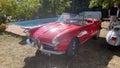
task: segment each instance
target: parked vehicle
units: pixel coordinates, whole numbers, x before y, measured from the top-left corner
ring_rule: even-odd
[[[58,21],[45,24],[41,26],[37,27],[30,28],[28,32],[28,39],[26,41],[30,46],[37,47],[38,51],[41,52],[45,53],[56,54],[60,55],[61,54],[66,54],[64,55],[69,56],[71,57],[77,54],[77,51],[79,47],[79,45],[84,43],[89,39],[93,37],[97,39],[99,37],[101,25],[101,21],[94,19],[88,18],[84,18],[84,19],[73,17],[73,18],[66,16],[68,17],[65,17],[66,15],[62,17],[59,18],[61,19],[58,19]]]
[[[117,21],[114,25],[112,29],[108,31],[110,32],[107,33],[106,39],[107,43],[112,46],[120,46],[120,21]]]

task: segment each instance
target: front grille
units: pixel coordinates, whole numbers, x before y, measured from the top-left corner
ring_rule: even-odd
[[[39,39],[31,38],[30,37],[30,41],[34,47],[38,47],[38,45],[40,45]]]
[[[48,50],[50,50],[55,51],[53,46],[51,46],[47,44],[41,44],[43,45],[43,49]]]

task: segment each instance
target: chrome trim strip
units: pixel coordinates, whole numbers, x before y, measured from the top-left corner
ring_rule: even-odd
[[[55,45],[47,43],[42,43],[47,45],[50,46],[55,47]]]
[[[60,52],[47,50],[44,49],[40,49],[40,51],[47,53],[55,54],[60,55],[66,53],[64,52]]]
[[[38,26],[27,27],[23,26],[20,28],[27,29],[39,27],[43,26],[41,25],[36,25]]]

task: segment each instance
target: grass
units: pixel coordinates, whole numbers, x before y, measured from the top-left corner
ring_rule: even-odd
[[[55,55],[49,56],[43,55],[39,57],[35,56],[36,49],[31,47],[26,44],[25,45],[25,41],[26,37],[24,37],[7,32],[0,32],[0,68],[56,68],[68,68],[66,67],[73,68],[119,68],[120,66],[120,51],[119,47],[108,48],[105,39],[105,37],[107,33],[107,27],[108,23],[107,22],[103,22],[102,25],[103,29],[101,31],[100,35],[100,39],[98,40],[93,40],[91,39],[89,40],[85,43],[81,45],[79,51],[78,55],[69,61],[66,61],[63,55]]]
[[[22,40],[22,37],[15,35],[7,32],[4,32],[0,33],[0,64],[1,68],[23,68],[20,66],[24,66],[24,64],[20,62],[23,62],[25,57],[30,56],[32,54],[33,56],[34,52],[34,49],[24,45],[19,44],[20,40]]]

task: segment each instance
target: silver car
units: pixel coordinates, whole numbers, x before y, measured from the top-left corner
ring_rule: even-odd
[[[120,46],[120,23],[119,25],[120,22],[118,22],[116,26],[115,24],[113,27],[108,33],[106,37],[106,40],[109,45],[116,46]]]

